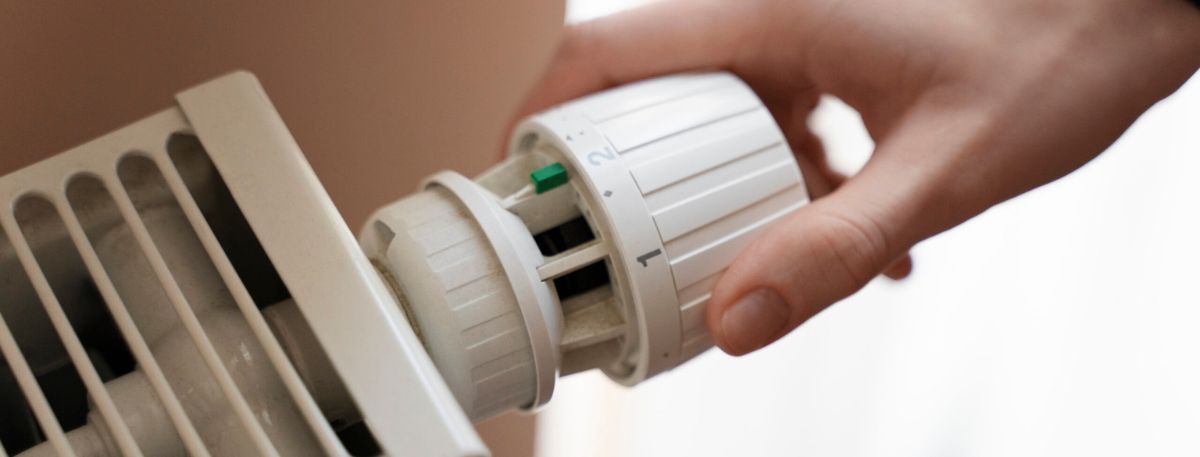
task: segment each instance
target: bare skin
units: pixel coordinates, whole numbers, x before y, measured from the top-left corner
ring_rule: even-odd
[[[816,200],[763,233],[730,267],[715,288],[706,319],[716,344],[731,355],[747,354],[774,341],[830,305],[858,291],[879,274],[901,279],[912,270],[907,251],[919,242],[955,226],[1001,202],[1066,175],[1102,153],[1150,106],[1174,92],[1200,68],[1200,9],[1182,0],[961,0],[694,0],[666,2],[572,27],[544,81],[521,112],[528,113],[611,86],[663,74],[692,70],[726,69],[739,75],[757,91],[786,133]],[[807,119],[822,93],[838,96],[859,112],[877,147],[861,172],[848,178],[829,170],[819,141],[807,127]]]

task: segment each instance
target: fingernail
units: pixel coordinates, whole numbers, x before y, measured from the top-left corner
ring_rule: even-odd
[[[723,342],[723,349],[734,355],[740,355],[759,349],[778,338],[788,323],[790,314],[788,304],[771,288],[759,288],[747,294],[723,312],[720,321],[721,334]]]

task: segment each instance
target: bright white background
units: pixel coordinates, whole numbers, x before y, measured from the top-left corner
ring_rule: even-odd
[[[714,351],[631,390],[619,387],[594,372],[564,379],[539,423],[538,453],[544,456],[775,456],[1151,456],[1200,455],[1200,181],[1200,79],[1196,78],[1175,95],[1152,109],[1109,151],[1073,175],[998,207],[964,225],[920,245],[915,251],[917,270],[905,283],[878,282],[825,312],[768,349],[737,360]],[[865,159],[872,146],[854,112],[835,101],[826,101],[813,121],[840,162],[850,169]],[[568,3],[571,21],[598,16],[641,1],[577,0]]]

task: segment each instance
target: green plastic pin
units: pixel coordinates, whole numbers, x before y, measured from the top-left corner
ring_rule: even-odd
[[[531,172],[530,177],[537,194],[541,194],[554,189],[568,182],[568,176],[565,167],[560,163],[554,163]]]

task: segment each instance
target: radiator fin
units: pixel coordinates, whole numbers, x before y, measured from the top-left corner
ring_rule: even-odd
[[[298,452],[340,456],[349,455],[259,310],[274,296],[248,287],[217,232],[249,229],[209,212],[218,199],[211,190],[189,186],[197,173],[215,173],[215,169],[176,111],[149,118],[136,135],[111,135],[83,147],[91,150],[86,160],[57,162],[55,167],[37,166],[0,179],[0,197],[8,198],[8,210],[0,212],[0,295],[0,376],[13,378],[11,383],[0,382],[0,405],[21,404],[36,423],[24,428],[25,437],[0,442],[0,457],[15,455],[36,446],[47,446],[60,456],[81,455],[85,439],[73,435],[85,430],[75,417],[68,427],[42,379],[50,370],[63,370],[82,387],[67,396],[85,395],[91,404],[88,419],[100,422],[112,450],[126,456],[160,455],[128,425],[129,415],[147,406],[119,403],[113,380],[134,375],[143,379],[150,395],[139,400],[156,402],[163,415],[160,426],[174,432],[175,448],[192,456],[206,457],[230,449],[230,442],[243,442],[245,451],[262,456],[292,455]],[[240,378],[236,359],[215,344],[225,324],[207,323],[215,302],[228,302],[240,325],[248,327],[257,346],[247,353],[263,354],[274,379]],[[159,359],[155,348],[163,344],[188,344],[202,375],[222,400],[202,407],[184,405],[188,394],[166,368],[187,362]],[[111,342],[122,346],[129,368],[118,374],[95,351],[90,321],[107,321]],[[255,391],[263,383],[276,383],[286,395],[287,411],[266,411]],[[236,433],[216,437],[204,434],[200,414],[209,420],[224,413],[237,423]],[[261,256],[255,262],[271,266],[261,248],[237,251],[236,256]],[[219,290],[202,290],[196,275],[216,277]],[[168,145],[183,142],[194,149],[177,155]],[[203,255],[183,258],[180,243]],[[6,384],[13,384],[16,398],[3,398]],[[292,427],[287,440],[272,427]],[[282,284],[272,269],[272,278],[254,281]],[[185,343],[168,342],[176,334],[183,334]]]

